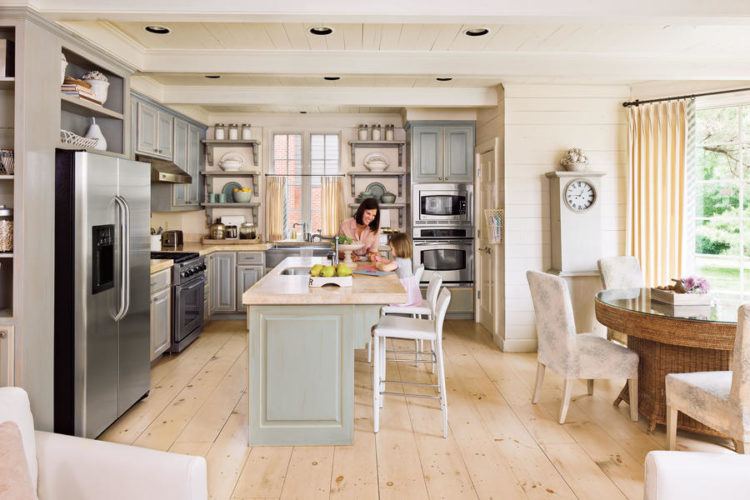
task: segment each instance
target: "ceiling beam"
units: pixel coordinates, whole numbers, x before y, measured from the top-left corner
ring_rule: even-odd
[[[163,96],[164,104],[237,105],[301,105],[396,107],[463,107],[472,108],[497,106],[497,94],[495,88],[423,88],[365,87],[340,87],[332,88],[310,87],[265,87],[163,86]]]
[[[403,52],[312,51],[194,50],[150,50],[145,53],[143,72],[192,73],[197,71],[209,73],[236,73],[278,75],[306,75],[335,74],[435,76],[440,75],[509,78],[537,77],[554,78],[607,79],[619,81],[650,80],[723,80],[727,79],[750,80],[750,55],[741,57],[703,56],[650,53],[641,55],[625,54],[518,52]]]
[[[103,18],[120,21],[175,21],[288,22],[465,23],[491,24],[495,23],[552,22],[576,22],[612,20],[623,23],[634,21],[650,23],[673,22],[693,22],[698,19],[737,24],[750,22],[750,4],[740,0],[657,0],[632,0],[625,2],[618,0],[565,0],[537,0],[531,3],[514,0],[470,0],[462,2],[451,0],[381,0],[373,1],[329,0],[277,0],[266,2],[239,0],[223,0],[216,2],[201,0],[85,0],[26,0],[28,4],[50,18],[75,20]],[[24,0],[0,0],[0,5],[10,3],[24,3]]]

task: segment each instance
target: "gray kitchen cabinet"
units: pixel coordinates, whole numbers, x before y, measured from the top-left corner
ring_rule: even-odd
[[[144,102],[138,101],[137,106],[136,146],[136,153],[140,153],[150,155],[157,153],[157,143],[158,127],[157,123],[158,115],[158,111],[153,107]]]
[[[174,119],[174,137],[173,162],[187,172],[188,166],[188,123],[180,119]],[[173,186],[173,204],[176,206],[183,206],[187,203],[188,185],[184,184],[177,184]]]
[[[204,300],[204,322],[209,322],[214,311],[213,310],[213,301],[211,298],[213,267],[213,254],[210,254],[205,257],[206,268],[205,275]]]
[[[443,169],[445,180],[451,182],[470,182],[473,180],[474,148],[474,126],[450,126],[444,128],[444,144]]]
[[[200,167],[203,158],[201,142],[204,132],[204,130],[189,123],[188,127],[187,144],[187,171],[192,178],[191,184],[187,186],[186,204],[198,206],[200,204],[201,182]]]
[[[169,349],[171,342],[171,313],[172,309],[171,296],[171,268],[152,274],[150,279],[151,283],[150,330],[150,360],[152,361]]]
[[[211,308],[213,312],[235,312],[237,307],[236,294],[236,252],[217,252],[212,255],[213,259],[211,274],[211,294],[212,304]]]
[[[470,122],[415,122],[408,125],[409,133],[408,137],[411,156],[410,161],[413,182],[471,182],[473,178],[474,166],[474,124]]]
[[[411,170],[413,179],[425,182],[439,181],[442,176],[443,132],[440,127],[415,127],[413,131],[411,148],[412,154],[412,163]]]
[[[246,266],[242,265],[237,267],[237,312],[245,312],[245,307],[242,303],[242,296],[246,290],[253,286],[258,281],[261,279],[264,273],[264,265],[252,265]]]
[[[157,146],[157,153],[162,156],[171,159],[173,158],[173,125],[174,119],[172,114],[162,110],[158,110],[158,123]]]

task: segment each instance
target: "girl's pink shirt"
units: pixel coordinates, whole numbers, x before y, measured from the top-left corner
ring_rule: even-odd
[[[356,221],[353,217],[345,220],[340,224],[339,233],[340,235],[344,235],[352,239],[352,240],[364,243],[364,247],[354,252],[355,254],[363,256],[369,253],[378,253],[379,231],[372,231],[367,225],[358,238],[357,236],[357,225]]]

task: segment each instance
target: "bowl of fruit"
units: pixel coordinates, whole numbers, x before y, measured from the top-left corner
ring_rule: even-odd
[[[352,286],[352,269],[344,262],[340,262],[337,266],[320,264],[314,265],[310,270],[309,287],[320,287],[328,285],[343,287]]]
[[[236,203],[247,203],[251,201],[253,193],[252,189],[248,187],[244,187],[240,188],[233,188],[233,198]]]
[[[360,249],[364,247],[364,243],[354,241],[348,236],[341,235],[337,237],[338,241],[338,245],[339,251],[344,252],[345,256],[344,262],[350,266],[356,265],[352,258],[352,252]]]

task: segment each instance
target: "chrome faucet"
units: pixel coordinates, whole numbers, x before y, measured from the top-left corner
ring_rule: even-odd
[[[339,245],[338,236],[328,237],[323,237],[319,233],[314,236],[321,238],[320,240],[332,241],[333,250],[333,254],[330,256],[331,258],[332,265],[336,266],[339,262]]]
[[[306,241],[310,241],[310,235],[307,231],[307,223],[305,222],[301,222],[299,223],[294,223],[292,227],[295,228],[298,226],[302,227],[303,240]]]

